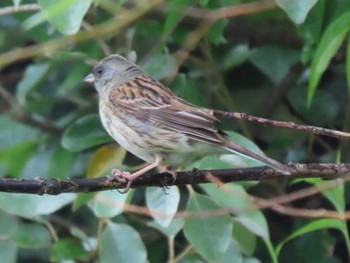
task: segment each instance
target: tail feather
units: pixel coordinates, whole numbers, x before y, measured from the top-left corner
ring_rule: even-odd
[[[242,146],[231,141],[228,141],[224,147],[226,149],[229,151],[251,159],[260,161],[280,172],[284,174],[285,175],[290,175],[290,169],[286,166],[282,164],[277,161],[263,155],[257,153]]]

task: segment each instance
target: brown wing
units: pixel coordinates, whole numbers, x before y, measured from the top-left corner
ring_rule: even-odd
[[[222,133],[217,130],[214,126],[215,118],[210,110],[199,108],[179,98],[169,89],[165,87],[159,82],[145,75],[141,75],[114,89],[110,92],[109,101],[113,106],[116,111],[121,111],[133,118],[145,123],[175,132],[184,133],[191,139],[204,142],[218,144],[222,144],[223,140]]]

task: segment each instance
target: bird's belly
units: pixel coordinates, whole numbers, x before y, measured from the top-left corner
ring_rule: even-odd
[[[177,166],[181,164],[189,158],[192,152],[192,146],[188,144],[187,136],[183,134],[170,131],[149,125],[138,120],[134,120],[129,117],[127,123],[114,114],[104,110],[100,110],[101,119],[104,127],[111,137],[121,146],[136,156],[150,163],[156,162],[157,156],[162,158],[165,164]]]

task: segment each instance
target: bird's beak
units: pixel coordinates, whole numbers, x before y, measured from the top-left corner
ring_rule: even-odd
[[[86,76],[83,80],[85,82],[90,83],[94,83],[95,79],[93,74],[91,72],[90,74]]]

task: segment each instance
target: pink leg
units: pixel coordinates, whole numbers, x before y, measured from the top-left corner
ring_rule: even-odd
[[[127,193],[129,190],[134,180],[145,173],[159,165],[159,162],[155,162],[132,174],[131,174],[127,172],[123,172],[117,169],[113,169],[111,172],[112,176],[121,177],[129,180],[126,187],[123,193]]]

